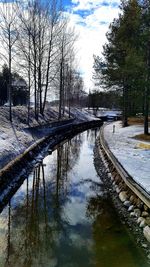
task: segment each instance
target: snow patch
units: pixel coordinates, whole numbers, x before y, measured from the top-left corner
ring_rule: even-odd
[[[115,122],[110,124],[106,124],[104,128],[104,137],[110,149],[115,156],[122,165],[138,184],[140,184],[149,194],[150,192],[150,173],[149,169],[150,165],[150,149],[145,148],[144,144],[142,148],[141,143],[146,144],[150,143],[150,142],[144,142],[132,138],[136,135],[142,134],[143,132],[143,128],[141,125],[137,125],[129,126],[124,128],[121,126],[121,122]],[[115,127],[115,131],[113,134],[113,124]]]

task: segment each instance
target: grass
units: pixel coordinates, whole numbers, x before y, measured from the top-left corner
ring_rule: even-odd
[[[143,125],[144,127],[144,117],[130,117],[128,120],[129,127],[131,125]],[[135,139],[142,141],[150,142],[150,134],[146,135],[143,133],[144,134],[140,134],[133,137]],[[140,143],[142,144],[139,144],[140,149],[141,148],[145,148],[150,149],[149,144],[148,145],[144,144]],[[149,118],[149,124],[150,122],[150,116]],[[148,148],[146,147],[147,145],[148,147]]]
[[[130,117],[128,120],[128,124],[131,125],[144,125],[144,117]],[[147,135],[143,133],[144,134],[140,134],[133,137],[134,138],[138,140],[143,141],[150,142],[150,134]],[[150,149],[150,144],[144,144],[140,143],[139,145],[139,149],[140,148]],[[150,122],[150,116],[149,118],[149,124]]]
[[[145,149],[146,150],[150,150],[150,144],[140,143],[138,144],[137,144],[136,148]]]
[[[133,137],[134,138],[138,140],[150,142],[150,133],[149,135],[142,134],[140,134]],[[144,145],[144,144],[143,143],[143,145]],[[149,146],[150,146],[150,145],[149,144]]]
[[[144,118],[142,117],[130,117],[128,120],[128,124],[131,125],[144,124]],[[149,123],[150,121],[150,116],[149,118]]]

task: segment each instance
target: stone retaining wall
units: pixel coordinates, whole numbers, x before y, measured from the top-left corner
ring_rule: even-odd
[[[115,190],[118,195],[118,197],[122,203],[122,205],[126,208],[129,213],[129,216],[134,218],[135,223],[139,226],[138,227],[142,228],[143,234],[147,241],[150,242],[150,213],[149,202],[145,201],[143,202],[141,198],[134,192],[129,187],[125,182],[126,179],[122,179],[122,175],[119,174],[115,165],[114,160],[111,160],[111,156],[109,154],[109,157],[104,145],[103,144],[103,139],[101,135],[102,134],[101,132],[100,137],[100,138],[97,144],[98,144],[99,154],[102,159],[106,169],[108,178],[111,180],[112,188]],[[145,202],[149,204],[147,206]],[[144,193],[142,192],[141,196]]]

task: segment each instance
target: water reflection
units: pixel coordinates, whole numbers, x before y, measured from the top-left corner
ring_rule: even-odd
[[[6,266],[10,266],[9,257],[11,253],[11,249],[10,234],[10,225],[11,211],[11,202],[9,202],[8,207],[8,230],[7,239],[7,243],[6,252],[7,250],[6,255]]]
[[[140,250],[136,248],[134,243],[130,240],[128,235],[127,235],[125,227],[120,222],[115,211],[112,207],[111,203],[108,199],[107,193],[105,196],[98,195],[95,197],[90,198],[88,203],[87,210],[87,215],[92,221],[92,235],[94,242],[94,246],[96,266],[100,266],[109,267],[110,265],[113,267],[124,267],[141,266],[139,267],[147,266]]]
[[[137,249],[124,228],[120,223],[112,207],[100,178],[96,175],[92,160],[94,142],[97,135],[97,130],[90,130],[73,138],[64,144],[59,145],[56,150],[37,165],[35,167],[32,173],[9,202],[8,206],[2,212],[0,218],[0,266],[27,267],[33,266],[56,267],[76,267],[85,266],[89,267],[98,266],[105,267],[110,266],[145,267],[142,254]],[[115,259],[119,258],[119,264]],[[137,251],[139,256],[137,261]]]

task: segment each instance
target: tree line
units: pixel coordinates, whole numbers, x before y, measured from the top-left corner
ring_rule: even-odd
[[[40,114],[44,115],[46,104],[52,97],[55,94],[59,100],[59,118],[60,120],[65,111],[65,107],[67,104],[69,111],[73,93],[75,92],[79,94],[83,89],[83,83],[82,78],[78,74],[77,67],[75,63],[75,51],[74,46],[77,36],[75,33],[74,29],[70,28],[68,19],[64,14],[63,8],[60,0],[44,0],[46,1],[39,0],[17,1],[9,2],[5,0],[0,3],[0,15],[1,19],[0,24],[0,52],[1,62],[7,64],[9,72],[8,71],[7,93],[9,105],[9,118],[12,122],[12,97],[13,93],[12,82],[12,74],[14,70],[26,80],[28,88],[28,124],[30,120],[30,108],[31,99],[34,103],[34,110],[36,120]]]
[[[123,126],[128,126],[128,117],[139,112],[143,113],[144,117],[144,133],[149,135],[148,125],[148,121],[150,98],[150,2],[147,0],[142,1],[132,0],[125,1],[123,0],[120,6],[120,13],[118,18],[113,20],[106,35],[107,41],[103,47],[103,57],[98,56],[94,56],[94,78],[99,86],[105,88],[105,90],[112,90],[122,97],[123,117]]]
[[[94,89],[96,90],[89,91],[88,99],[87,104],[87,106],[93,108],[93,110],[97,111],[99,108],[99,107],[103,108],[114,109],[120,109],[121,107],[122,98],[121,97],[118,93],[119,92],[111,91],[112,90],[106,91],[101,91]]]

